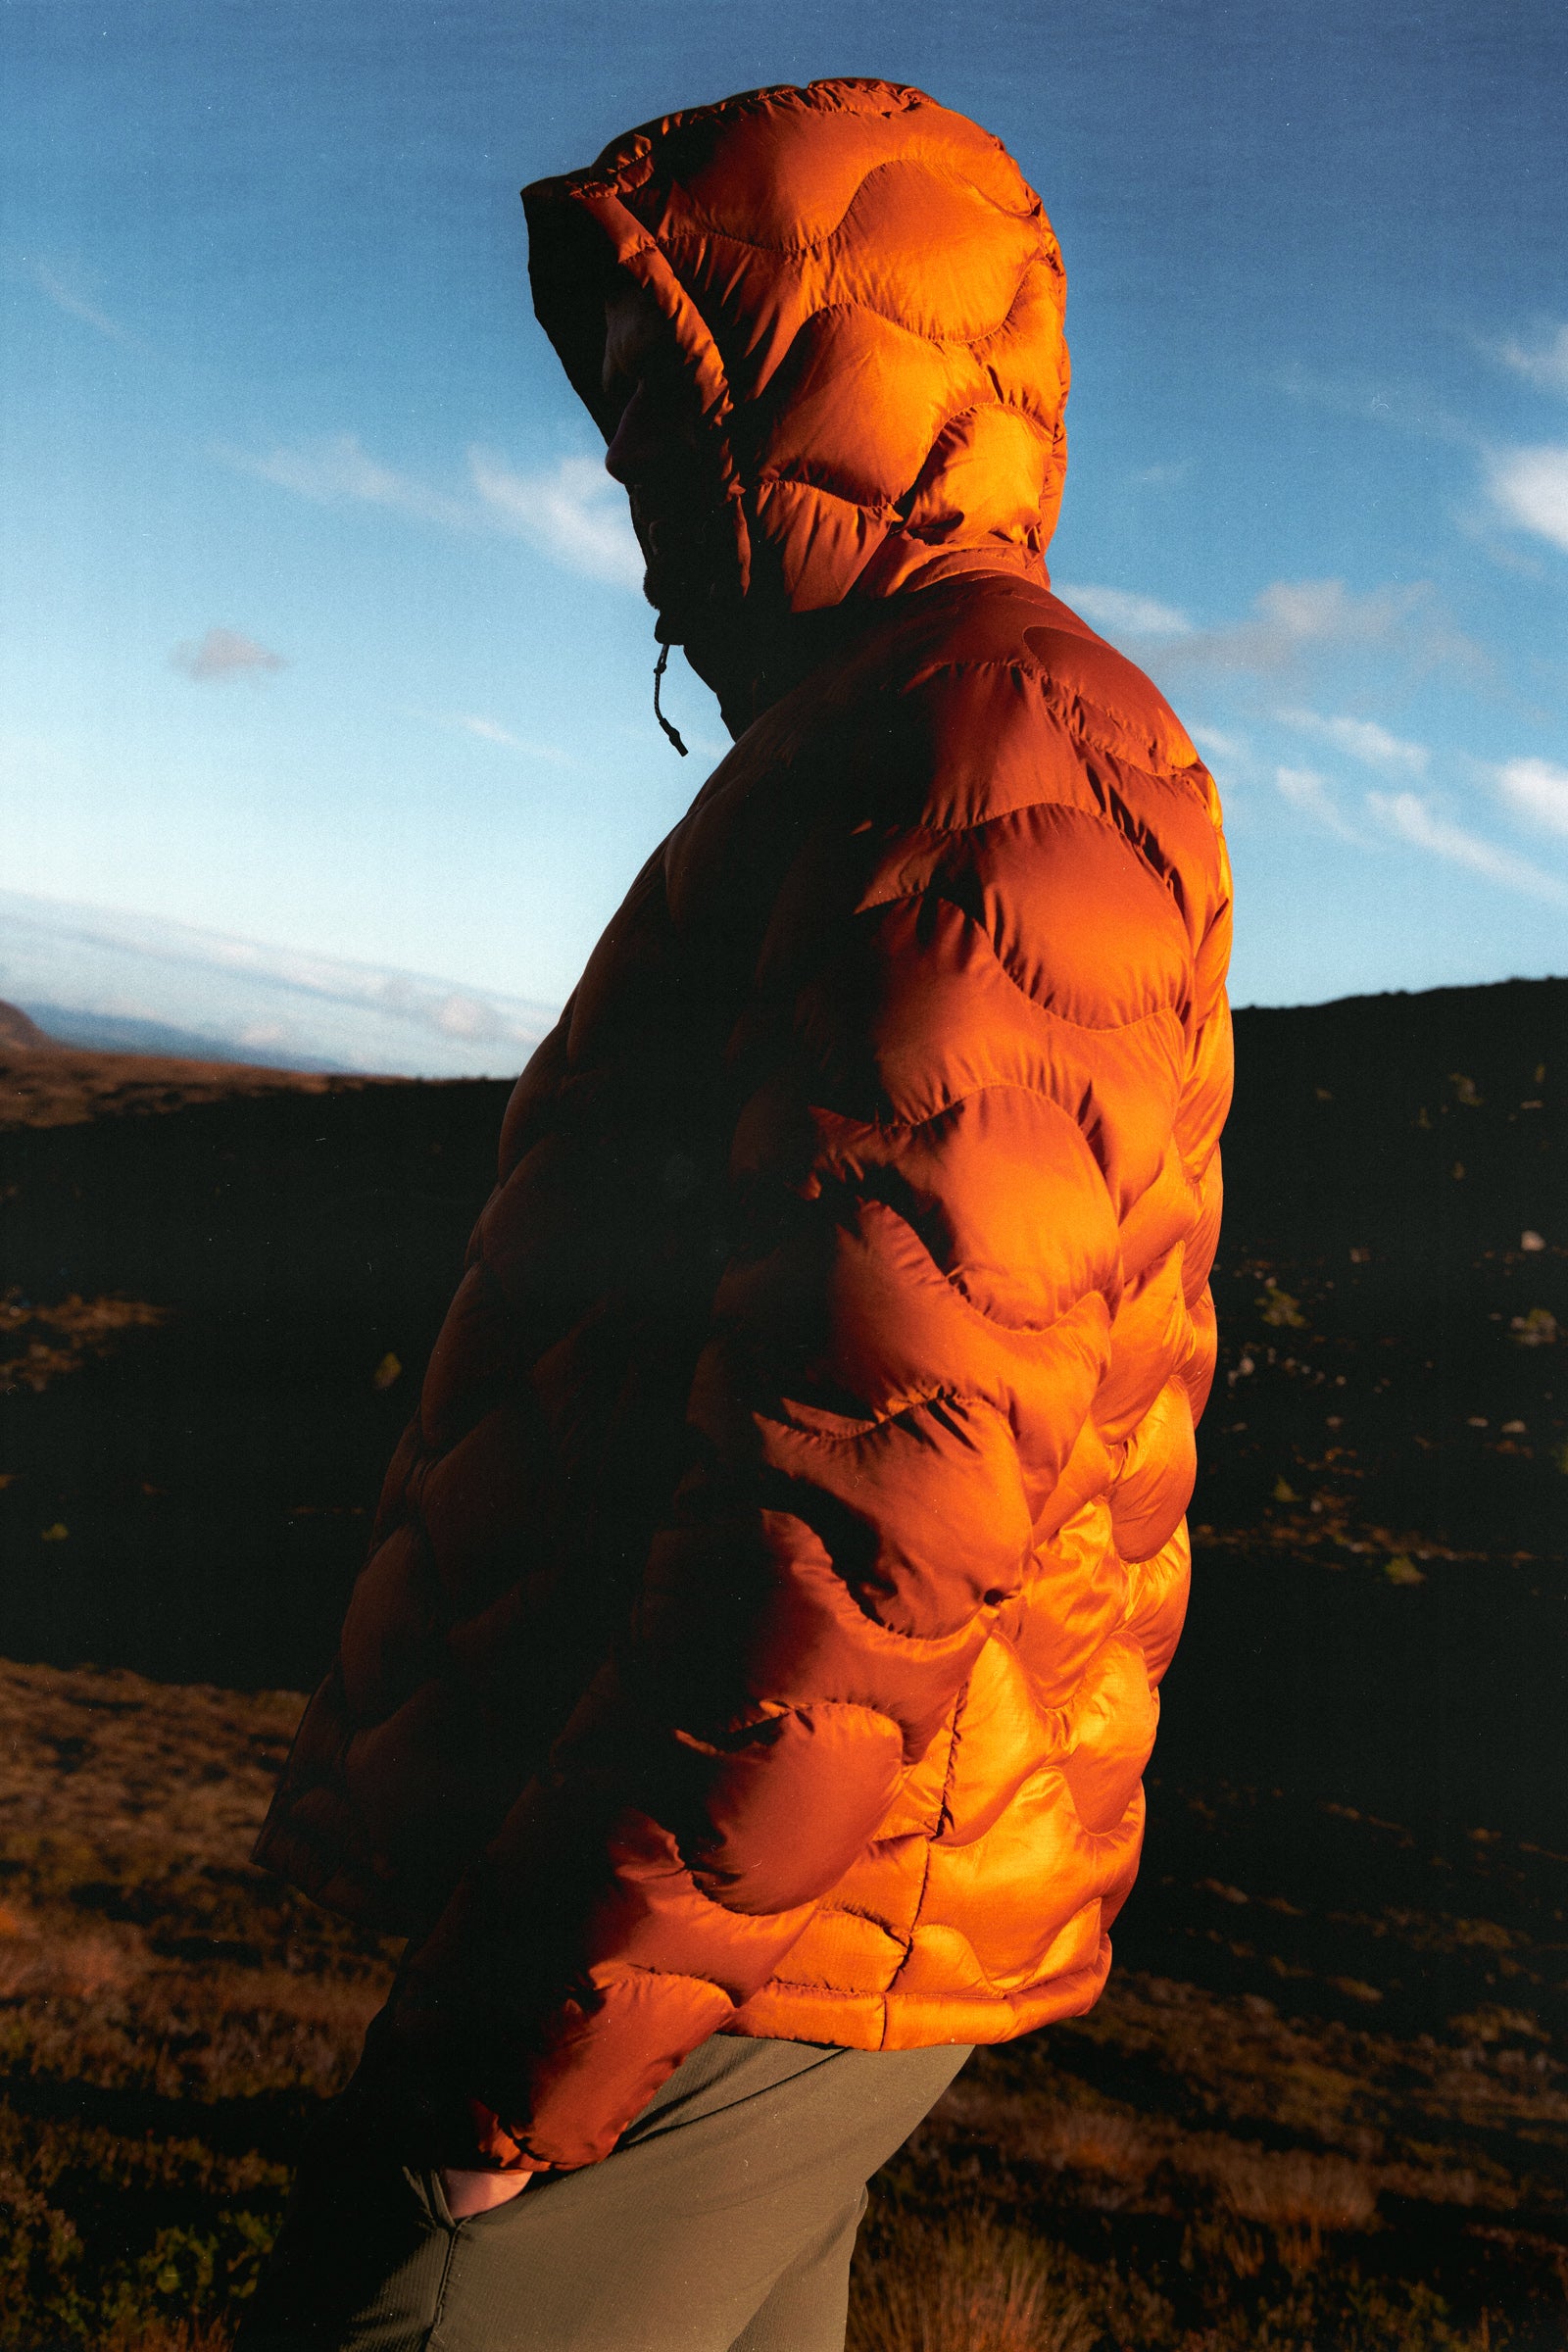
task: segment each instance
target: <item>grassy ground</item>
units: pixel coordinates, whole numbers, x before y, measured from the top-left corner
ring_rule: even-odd
[[[1496,1837],[1437,1853],[1396,1826],[1291,1798],[1231,1791],[1218,1805],[1155,1788],[1155,1872],[1139,1902],[1150,1929],[1088,2020],[978,2056],[879,2184],[857,2280],[856,2352],[1129,2348],[1528,2345],[1568,2343],[1568,2073],[1561,2064],[1568,1862]],[[0,2264],[0,2344],[218,2347],[278,2221],[293,2152],[311,2112],[346,2076],[389,1975],[394,1946],[351,1935],[242,1860],[298,1709],[296,1696],[164,1686],[128,1673],[0,1666],[0,1714],[8,1726],[0,1789],[0,2202],[10,2212]],[[1336,1898],[1351,1883],[1382,1898],[1346,1913]]]
[[[300,1706],[292,1693],[247,1696],[161,1685],[130,1675],[0,1665],[0,2062],[6,2088],[0,2118],[0,2344],[179,2343],[181,2325],[216,2321],[246,2289],[278,2220],[293,2147],[310,2112],[345,2076],[390,1973],[386,1956],[253,1871],[244,1858]]]

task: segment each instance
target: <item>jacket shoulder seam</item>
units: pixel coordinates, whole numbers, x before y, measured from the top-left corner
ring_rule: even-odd
[[[933,662],[904,693],[911,696],[939,678],[1002,671],[1018,678],[1027,677],[1045,686],[1055,685],[1058,697],[1084,712],[1103,710],[1104,707],[1074,688],[1063,686],[1038,658],[1025,651],[1016,654],[957,656]],[[1198,798],[1200,805],[1208,814],[1206,798],[1197,786],[1196,775],[1209,773],[1198,759],[1190,762],[1163,761],[1140,768],[1152,778],[1183,782]],[[1127,660],[1104,640],[1092,636],[1084,641],[1103,646],[1121,662]],[[1082,740],[1087,730],[1072,727],[1064,718],[1069,733]],[[1122,757],[1107,744],[1095,745],[1112,757]],[[1170,710],[1156,688],[1149,681],[1160,705]],[[1085,814],[1100,814],[1086,809]],[[964,827],[950,828],[957,832]],[[1042,621],[1031,625],[1044,626]]]

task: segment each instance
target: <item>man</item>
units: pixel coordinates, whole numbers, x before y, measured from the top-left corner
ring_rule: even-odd
[[[906,2137],[970,2049],[1088,2009],[1109,1968],[1108,1927],[1135,1878],[1157,1685],[1184,1613],[1194,1424],[1210,1379],[1219,1133],[1229,1097],[1228,876],[1213,786],[1158,692],[1050,593],[1043,556],[1061,495],[1066,370],[1058,251],[1038,201],[995,139],[913,89],[852,79],[758,92],[653,123],[526,197],[536,309],[626,485],[660,628],[714,689],[736,745],[637,879],[510,1102],[493,1192],[387,1486],[334,1665],[302,1725],[257,1855],[327,1903],[410,1939],[358,2074],[311,2147],[245,2345],[819,2352],[842,2345],[849,2257],[869,2173]]]

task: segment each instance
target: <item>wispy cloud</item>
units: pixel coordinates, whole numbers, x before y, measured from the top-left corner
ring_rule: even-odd
[[[1298,367],[1287,368],[1276,379],[1280,390],[1294,400],[1408,433],[1471,448],[1478,447],[1482,437],[1467,419],[1441,406],[1422,386],[1406,382],[1319,375]]]
[[[593,578],[619,586],[640,587],[646,565],[631,527],[624,492],[593,458],[568,456],[547,470],[521,474],[492,455],[476,450],[470,453],[471,478],[493,520],[521,536],[558,561]]]
[[[1495,770],[1495,784],[1506,806],[1520,819],[1550,832],[1568,836],[1568,769],[1540,758],[1522,758],[1507,762]]]
[[[1500,362],[1542,389],[1568,396],[1568,323],[1561,323],[1553,330],[1543,330],[1529,343],[1513,336],[1488,347]]]
[[[39,262],[27,265],[27,273],[49,302],[65,314],[87,325],[106,338],[128,347],[138,347],[137,338],[105,312],[83,292],[76,271],[63,273]]]
[[[1426,747],[1398,738],[1376,722],[1346,715],[1329,715],[1298,708],[1287,708],[1275,713],[1282,723],[1319,738],[1366,765],[1388,771],[1418,775],[1426,773],[1430,756]]]
[[[213,454],[237,469],[322,505],[366,504],[453,529],[501,532],[525,540],[554,561],[586,576],[618,587],[640,587],[645,565],[632,529],[623,490],[606,474],[599,459],[570,455],[542,469],[520,471],[493,453],[477,448],[468,451],[469,496],[454,495],[384,464],[365,449],[356,434],[342,434],[302,445],[256,453],[219,444]]]
[[[1367,806],[1373,815],[1396,835],[1413,845],[1522,895],[1568,906],[1568,883],[1518,856],[1502,850],[1435,813],[1427,803],[1414,793],[1404,792],[1395,795],[1367,794]]]
[[[1254,617],[1226,627],[1197,633],[1182,649],[1183,659],[1208,667],[1269,673],[1290,668],[1304,649],[1345,644],[1360,637],[1384,640],[1410,610],[1412,592],[1384,590],[1357,599],[1341,580],[1331,580],[1272,583],[1254,599]]]
[[[1199,628],[1182,610],[1136,592],[1096,585],[1062,584],[1059,593],[1091,621],[1165,676],[1196,672],[1246,674],[1282,680],[1300,670],[1310,658],[1332,651],[1389,656],[1422,671],[1445,663],[1473,675],[1490,669],[1489,658],[1448,617],[1428,581],[1352,593],[1342,579],[1272,582],[1255,597],[1250,616],[1219,627]],[[1425,754],[1370,722],[1319,719],[1312,713],[1292,713],[1290,723],[1303,722],[1357,758],[1417,772]]]
[[[441,718],[438,723],[500,749],[512,751],[528,758],[565,766],[574,766],[578,764],[568,754],[553,746],[522,737],[492,717],[477,713],[455,713]]]
[[[1173,640],[1161,659],[1167,667],[1282,677],[1298,668],[1306,658],[1332,650],[1371,651],[1398,658],[1424,670],[1443,662],[1474,672],[1489,666],[1484,653],[1461,634],[1444,612],[1429,583],[1386,587],[1358,595],[1349,591],[1342,579],[1273,582],[1255,598],[1252,616],[1238,623]]]
[[[1210,726],[1189,726],[1188,731],[1195,745],[1212,759],[1236,764],[1246,763],[1250,758],[1250,747],[1244,739]]]
[[[1486,436],[1465,419],[1442,409],[1423,393],[1409,388],[1355,386],[1294,371],[1279,379],[1288,394],[1470,449],[1480,460],[1493,510],[1507,522],[1568,550],[1568,447],[1557,445],[1501,449],[1488,446]],[[1483,346],[1493,357],[1544,390],[1568,395],[1568,324],[1560,324],[1529,343],[1517,337]]]
[[[1185,613],[1152,598],[1112,587],[1061,584],[1058,591],[1064,601],[1082,613],[1097,629],[1135,640],[1186,636],[1194,626]]]
[[[230,682],[244,677],[253,681],[287,666],[286,659],[240,632],[215,625],[198,641],[184,641],[174,647],[170,657],[171,664],[196,682]]]
[[[341,434],[295,448],[279,447],[259,455],[220,444],[214,452],[227,465],[319,504],[364,503],[454,527],[471,527],[475,517],[465,502],[435,490],[370,457],[355,434]]]
[[[1489,461],[1489,487],[1494,506],[1506,520],[1568,552],[1568,445],[1531,446],[1494,453]]]
[[[455,727],[488,743],[518,750],[524,748],[520,739],[497,721],[479,714],[456,714],[449,723]]]
[[[1342,839],[1356,841],[1360,838],[1343,816],[1331,798],[1327,780],[1315,770],[1280,765],[1275,770],[1276,789],[1291,806]]]

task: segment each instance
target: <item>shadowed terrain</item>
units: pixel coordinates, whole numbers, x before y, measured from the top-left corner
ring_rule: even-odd
[[[1220,1374],[1200,1436],[1193,1611],[1165,1690],[1144,1877],[1118,1928],[1112,1987],[1090,2018],[978,2056],[877,2185],[857,2270],[855,2352],[1200,2352],[1568,2345],[1568,1778],[1561,1767],[1568,1593],[1568,1200],[1562,1180],[1568,981],[1241,1014],[1219,1268]],[[347,2073],[397,1948],[353,1935],[244,1860],[306,1690],[325,1666],[377,1487],[486,1190],[505,1086],[398,1084],[86,1054],[8,1031],[0,1036],[5,1160],[0,1544],[0,2346],[218,2347],[277,2221],[293,2152],[311,2112]]]

